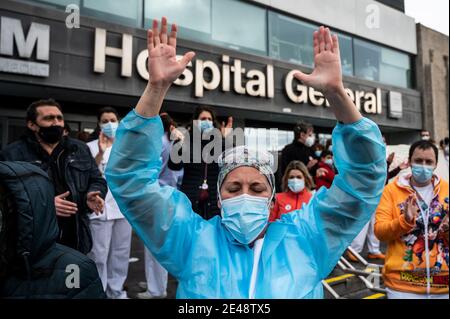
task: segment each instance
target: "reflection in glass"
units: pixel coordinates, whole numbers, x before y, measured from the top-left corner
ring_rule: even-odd
[[[266,10],[249,4],[234,0],[213,0],[212,5],[212,41],[225,44],[232,49],[267,54],[266,33]]]
[[[113,1],[107,0],[83,0],[82,14],[83,13],[87,15],[94,16],[107,21],[111,21],[135,27],[142,27],[142,0]]]
[[[313,58],[313,53],[312,36],[317,26],[294,19],[274,12],[269,12],[269,55],[272,57],[294,63],[312,67],[314,63]]]

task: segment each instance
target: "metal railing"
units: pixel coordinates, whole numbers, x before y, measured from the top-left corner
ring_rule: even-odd
[[[347,280],[355,275],[365,286],[368,289],[377,293],[373,299],[377,298],[382,297],[386,294],[386,290],[382,288],[380,283],[382,275],[381,272],[383,265],[373,264],[368,262],[358,253],[350,247],[348,247],[348,251],[363,265],[364,269],[358,269],[353,266],[343,255],[340,259],[336,265],[347,275],[337,277],[338,281]],[[337,291],[332,287],[332,283],[336,282],[332,278],[321,281],[324,287],[334,298],[339,299],[345,299],[345,297],[339,295]],[[367,299],[372,299],[370,295]]]

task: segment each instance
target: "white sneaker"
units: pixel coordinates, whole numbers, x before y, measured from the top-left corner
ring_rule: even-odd
[[[167,294],[165,294],[161,296],[154,296],[152,295],[147,291],[139,293],[136,295],[137,299],[163,299],[167,297]]]
[[[114,294],[107,293],[108,300],[109,299],[129,299],[128,295],[127,297],[127,293],[126,291],[122,291],[122,292]]]

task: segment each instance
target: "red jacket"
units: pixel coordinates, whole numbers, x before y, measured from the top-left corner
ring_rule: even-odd
[[[315,182],[317,191],[321,186],[325,186],[326,188],[330,188],[335,176],[335,173],[333,169],[327,164],[323,162],[319,162],[318,167],[319,168],[323,168],[327,170],[327,174],[323,176],[319,177],[315,177]]]
[[[281,217],[281,215],[301,208],[303,203],[308,203],[312,196],[312,194],[306,189],[298,193],[295,193],[291,191],[279,193],[275,195],[275,203],[272,210],[270,215],[269,222],[275,221]]]

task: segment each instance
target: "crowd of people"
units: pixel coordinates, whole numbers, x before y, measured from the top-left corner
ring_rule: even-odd
[[[394,152],[386,157],[386,142],[375,123],[361,116],[343,90],[337,37],[322,27],[314,33],[315,69],[311,75],[296,73],[298,79],[325,93],[338,122],[329,141],[316,141],[314,127],[303,121],[294,126],[294,140],[281,151],[278,171],[272,171],[272,154],[242,145],[232,145],[227,149],[227,138],[233,126],[232,118],[220,124],[213,108],[199,105],[185,131],[161,108],[165,93],[195,54],[188,51],[180,61],[175,61],[176,26],[169,32],[164,18],[160,30],[155,22],[148,34],[150,82],[135,109],[122,119],[115,108],[105,107],[99,110],[97,129],[90,135],[81,136],[87,143],[71,137],[60,104],[52,99],[36,101],[28,107],[26,119],[27,133],[20,139],[0,151],[0,161],[33,163],[46,173],[54,189],[54,207],[58,228],[57,242],[94,260],[105,296],[114,299],[128,298],[123,286],[127,277],[133,228],[145,245],[145,279],[138,299],[166,298],[168,271],[179,281],[177,296],[183,298],[319,298],[323,296],[321,282],[331,271],[348,246],[361,253],[367,237],[369,259],[385,260],[383,275],[389,298],[448,298],[448,182],[435,173],[441,151],[448,165],[449,142],[447,137],[436,146],[428,131],[421,132],[421,139],[410,146],[408,159],[393,168]],[[206,146],[216,137],[224,153],[211,153]],[[220,133],[201,139],[200,149],[195,149],[193,136],[203,136],[215,129]],[[385,254],[380,251],[380,240],[388,243]],[[346,255],[352,262],[358,259],[347,251]],[[186,147],[189,152],[187,157],[182,154]],[[199,152],[200,160],[193,159]]]

